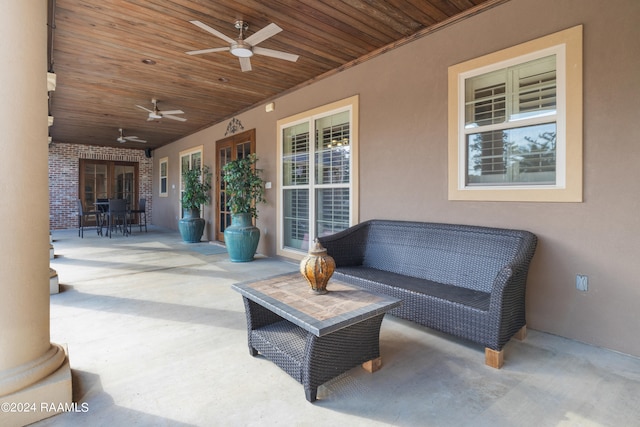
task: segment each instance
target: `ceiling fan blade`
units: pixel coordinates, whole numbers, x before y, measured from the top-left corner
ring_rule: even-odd
[[[242,72],[251,71],[252,69],[250,59],[249,57],[240,57],[239,60]]]
[[[265,40],[270,37],[282,31],[280,27],[273,22],[265,27],[248,37],[244,41],[250,45],[254,46]]]
[[[226,41],[231,44],[236,42],[237,41],[233,39],[220,32],[209,26],[208,25],[196,20],[192,20],[194,21],[189,21],[189,22],[210,33]]]
[[[223,47],[219,48],[214,48],[199,50],[190,51],[186,52],[185,53],[189,55],[196,55],[210,53],[224,51],[229,51],[231,47]]]
[[[165,118],[179,121],[183,122],[187,120],[187,119],[180,117],[175,116],[166,114],[163,113],[163,116],[161,117]]]
[[[170,115],[180,114],[184,114],[185,113],[181,110],[168,110],[166,111],[162,110],[161,113],[163,116]]]
[[[253,47],[253,53],[260,55],[268,56],[293,62],[296,62],[300,55],[297,55],[285,52],[269,49],[258,47]]]
[[[140,108],[148,112],[153,113],[153,111],[148,109],[148,108],[138,105],[135,106],[139,108]]]

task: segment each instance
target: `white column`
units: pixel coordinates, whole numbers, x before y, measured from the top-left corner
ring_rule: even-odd
[[[0,425],[22,425],[56,414],[42,404],[71,403],[71,379],[70,370],[64,348],[50,342],[49,326],[49,290],[46,285],[49,281],[49,213],[47,143],[48,132],[47,91],[47,0],[22,0],[3,3],[0,19],[0,56],[4,60],[0,71],[0,238],[0,405]],[[28,411],[11,403],[34,403]],[[24,410],[18,412],[6,412],[12,408]]]

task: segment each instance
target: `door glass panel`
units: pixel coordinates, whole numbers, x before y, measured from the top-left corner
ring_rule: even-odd
[[[218,181],[219,185],[218,191],[219,195],[219,233],[223,233],[226,228],[231,224],[231,215],[227,205],[228,198],[226,192],[226,186],[223,179],[224,174],[222,169],[228,162],[232,160],[232,148],[230,145],[219,148],[218,153],[218,169],[219,177]]]
[[[84,178],[84,189],[82,199],[83,197],[84,208],[87,210],[94,210],[94,203],[99,199],[108,198],[107,187],[108,180],[107,175],[107,164],[85,163],[83,170]]]
[[[125,165],[115,165],[114,170],[114,175],[113,186],[114,190],[113,194],[113,198],[120,199],[125,199],[130,207],[133,206],[134,200],[134,188],[136,188],[135,181],[135,176],[134,174],[135,170],[133,166]]]
[[[245,142],[236,145],[236,159],[242,159],[248,157],[251,153],[251,143],[249,142]]]

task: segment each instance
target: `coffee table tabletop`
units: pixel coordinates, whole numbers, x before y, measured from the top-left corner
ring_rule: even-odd
[[[319,295],[312,292],[309,285],[301,274],[297,272],[272,277],[254,282],[232,285],[232,288],[247,298],[257,303],[307,331],[319,337],[325,335],[384,313],[401,304],[400,299],[374,294],[335,279],[329,281],[326,294]]]

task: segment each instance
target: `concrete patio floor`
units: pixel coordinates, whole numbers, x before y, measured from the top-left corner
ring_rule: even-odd
[[[73,397],[86,412],[67,412],[39,422],[34,426],[300,426],[633,426],[640,421],[640,359],[532,330],[525,341],[510,341],[505,348],[505,365],[500,371],[484,366],[484,348],[462,341],[387,315],[381,329],[382,369],[371,374],[358,367],[319,388],[317,403],[306,402],[303,387],[264,357],[250,357],[246,340],[246,324],[241,296],[229,288],[234,283],[297,270],[298,264],[260,256],[252,263],[231,263],[225,254],[207,254],[211,244],[183,244],[177,232],[150,226],[148,233],[135,231],[131,237],[100,238],[89,230],[81,240],[74,229],[52,232],[56,257],[50,264],[58,273],[62,292],[51,296],[51,342],[67,345],[73,377]]]

